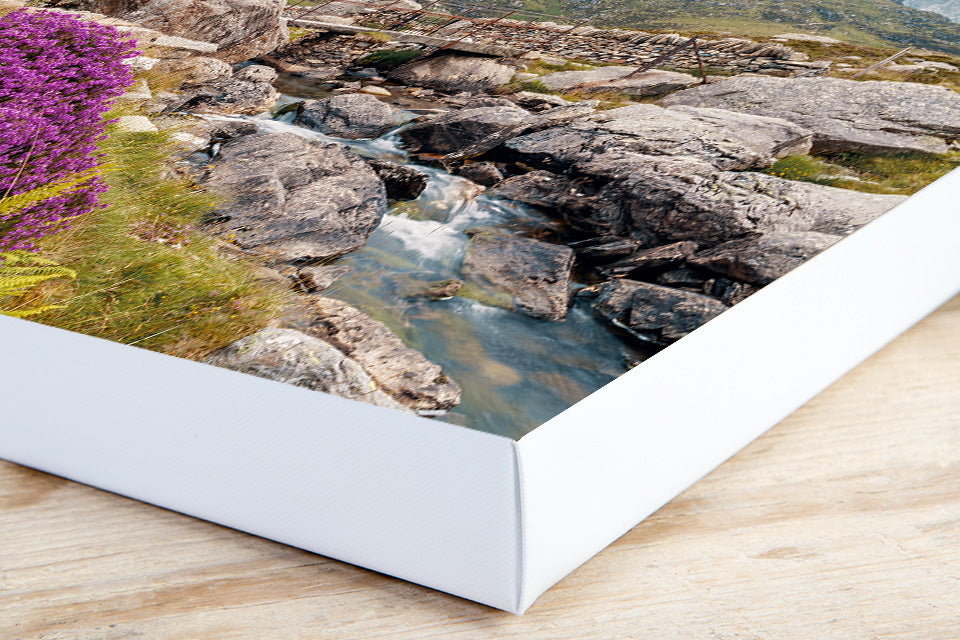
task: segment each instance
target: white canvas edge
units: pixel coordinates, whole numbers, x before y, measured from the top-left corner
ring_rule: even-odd
[[[955,170],[877,219],[522,438],[517,444],[523,533],[521,613],[528,608],[540,594],[916,322],[960,291],[960,170]]]
[[[1,458],[507,610],[516,611],[519,589],[519,532],[514,441],[501,437],[29,322],[0,315],[0,403],[3,407],[0,440]]]

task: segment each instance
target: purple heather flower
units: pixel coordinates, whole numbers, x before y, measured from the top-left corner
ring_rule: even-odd
[[[95,168],[99,162],[97,143],[103,136],[105,124],[103,114],[132,81],[132,72],[124,60],[136,56],[135,43],[114,28],[60,13],[19,9],[0,18],[0,191],[0,197],[20,194],[39,187],[69,179],[75,174]],[[100,206],[97,196],[107,188],[99,177],[94,177],[63,195],[35,204],[25,211],[0,216],[0,250],[33,249],[37,239],[68,227],[71,220]]]

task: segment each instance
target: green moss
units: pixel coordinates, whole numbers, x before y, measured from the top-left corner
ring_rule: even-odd
[[[379,70],[390,70],[396,68],[413,60],[424,53],[417,49],[381,49],[372,52],[358,59],[354,64],[375,68]]]

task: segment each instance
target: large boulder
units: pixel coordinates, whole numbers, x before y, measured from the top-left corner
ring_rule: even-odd
[[[218,50],[210,56],[232,63],[247,60],[275,49],[288,40],[288,32],[281,14],[286,5],[285,0],[89,0],[88,4],[95,6],[91,10],[119,17],[171,35],[218,44]]]
[[[387,326],[345,303],[329,298],[313,296],[307,313],[291,321],[291,325],[299,330],[329,342],[360,364],[378,386],[406,407],[419,411],[446,411],[460,403],[461,388],[441,370],[440,366],[430,361],[419,352],[405,345]]]
[[[714,298],[700,294],[627,279],[616,279],[583,290],[577,295],[591,300],[595,310],[614,324],[625,329],[640,339],[663,345],[677,341],[729,308]]]
[[[520,159],[549,168],[567,169],[590,159],[593,155],[614,149],[650,155],[682,156],[706,161],[723,170],[738,170],[767,167],[784,155],[809,152],[810,148],[810,132],[785,120],[737,113],[729,110],[680,107],[667,109],[651,104],[635,104],[625,107],[599,112],[561,127],[555,127],[517,137],[505,144],[508,150]]]
[[[601,93],[618,94],[638,98],[659,96],[697,84],[700,80],[690,74],[666,71],[650,70],[631,78],[623,78],[602,82],[594,82],[572,88],[573,92],[581,94]]]
[[[914,151],[942,153],[948,150],[948,141],[960,138],[960,94],[945,87],[907,82],[872,81],[861,82],[834,78],[784,78],[742,75],[675,93],[659,101],[664,105],[686,105],[698,107],[713,107],[788,120],[813,131],[813,152],[891,152]]]
[[[181,90],[185,96],[167,108],[165,112],[186,111],[197,113],[227,115],[257,114],[272,109],[280,95],[271,83],[277,76],[276,72],[268,66],[252,65],[231,76],[225,76],[199,84],[185,85]]]
[[[376,138],[401,123],[401,111],[369,94],[358,93],[338,95],[320,100],[306,100],[299,105],[295,122],[299,125],[332,136],[349,139]]]
[[[215,230],[241,247],[277,260],[300,262],[332,258],[361,247],[376,228],[386,210],[386,198],[383,183],[366,163],[341,145],[310,142],[293,134],[260,133],[235,138],[223,143],[216,158],[211,162],[204,180],[207,188],[223,197],[212,218]]]
[[[462,295],[470,295],[485,302],[534,317],[551,320],[561,320],[566,317],[570,295],[570,277],[574,256],[573,250],[568,247],[546,243],[538,240],[511,235],[499,229],[480,228],[467,231],[471,236],[467,248],[462,271],[474,290],[466,289]]]
[[[490,195],[516,200],[549,210],[562,217],[574,231],[590,236],[617,236],[635,239],[641,246],[652,247],[687,240],[709,247],[753,233],[815,231],[836,235],[844,235],[870,221],[904,200],[902,196],[868,194],[808,183],[787,180],[755,172],[718,171],[708,163],[688,157],[650,156],[627,153],[600,153],[578,166],[575,175],[561,175],[541,170],[507,179],[491,190]]]
[[[491,90],[509,83],[515,73],[515,69],[501,64],[494,58],[450,54],[425,59],[411,64],[402,65],[388,74],[388,78],[404,85],[430,88],[445,91],[462,91],[483,92]]]
[[[635,71],[640,67],[618,66],[605,66],[591,69],[576,71],[568,71],[549,73],[540,77],[538,81],[551,91],[566,92],[583,85],[598,83],[604,83],[620,79]]]
[[[466,109],[447,113],[402,129],[399,134],[409,150],[420,153],[448,154],[468,147],[504,130],[512,130],[526,121],[530,113],[516,106],[496,106]]]
[[[319,339],[291,329],[267,328],[244,338],[214,353],[203,362],[209,364],[273,380],[405,412],[409,410],[382,391],[359,364],[329,344]]]
[[[733,278],[762,286],[772,282],[841,239],[837,236],[814,232],[791,233],[781,232],[772,232],[765,234],[730,241],[692,256],[689,260],[690,264]]]

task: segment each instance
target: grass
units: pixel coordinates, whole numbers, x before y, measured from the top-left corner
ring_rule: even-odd
[[[911,195],[960,166],[960,154],[939,155],[911,152],[895,154],[875,154],[837,153],[817,157],[806,155],[789,156],[780,160],[764,172],[778,177],[872,193]]]
[[[384,71],[389,71],[409,62],[423,54],[423,51],[416,49],[382,49],[372,52],[356,60],[354,64],[371,67]]]
[[[102,143],[108,165],[116,168],[105,173],[110,189],[101,197],[109,206],[81,217],[72,228],[42,241],[40,254],[78,272],[76,281],[42,285],[33,292],[31,304],[64,304],[64,308],[37,318],[47,324],[161,352],[195,359],[260,329],[279,316],[292,294],[285,285],[261,278],[257,264],[227,256],[218,248],[219,244],[196,229],[215,201],[184,180],[165,178],[164,163],[169,154],[169,133],[113,133]]]

